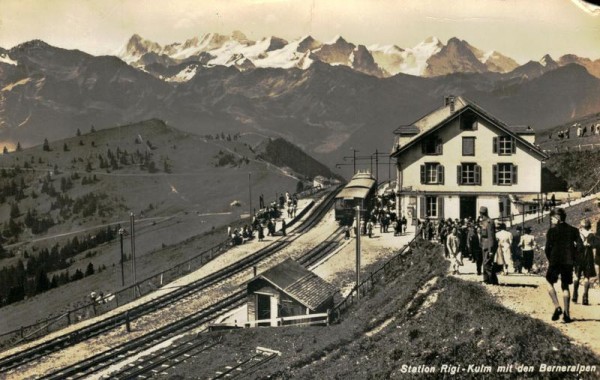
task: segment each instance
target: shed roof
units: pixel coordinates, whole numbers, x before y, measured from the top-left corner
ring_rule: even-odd
[[[324,280],[305,268],[294,260],[288,258],[281,263],[258,275],[257,278],[262,278],[281,290],[305,306],[312,310],[316,309],[330,298],[337,290],[334,286]]]

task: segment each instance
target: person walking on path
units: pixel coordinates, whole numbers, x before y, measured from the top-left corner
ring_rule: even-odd
[[[530,227],[525,227],[524,232],[519,242],[519,246],[522,252],[522,267],[526,270],[528,274],[531,274],[532,270],[534,254],[534,250],[537,249],[537,243],[536,243],[533,235],[531,235],[531,231],[532,231]]]
[[[583,245],[579,232],[576,228],[566,223],[566,213],[564,209],[560,208],[551,211],[550,216],[553,226],[547,231],[545,253],[549,263],[546,278],[548,285],[548,293],[552,301],[555,308],[551,318],[554,321],[558,320],[562,314],[564,323],[570,323],[571,321],[569,305],[570,299],[569,285],[573,282],[573,267],[576,260],[577,256]],[[554,286],[558,281],[560,276],[563,297],[564,309],[561,309],[556,291]]]
[[[481,247],[480,242],[478,227],[469,224],[467,235],[467,248],[471,255],[473,260],[476,264],[477,276],[481,275],[482,265],[482,260],[483,260]]]
[[[512,244],[513,235],[508,231],[506,231],[506,225],[503,223],[501,223],[498,228],[500,230],[496,233],[496,237],[498,246],[495,263],[503,268],[504,275],[508,275],[509,267],[513,264],[511,256],[512,254],[511,250]]]
[[[452,274],[459,274],[459,268],[462,264],[462,259],[460,249],[460,243],[459,238],[457,235],[457,228],[453,227],[450,233],[447,238],[447,245],[450,257],[451,262]]]
[[[583,285],[584,287],[582,301],[582,305],[589,305],[589,292],[590,280],[597,275],[594,265],[594,248],[599,249],[598,238],[592,233],[590,220],[586,219],[581,221],[579,231],[583,246],[578,259],[575,264],[575,276],[573,286],[573,294],[572,301],[577,304],[578,298],[578,290],[580,279],[583,278]]]
[[[483,281],[487,284],[498,285],[498,280],[495,268],[494,256],[497,249],[496,232],[494,222],[489,218],[487,207],[483,206],[480,209],[480,223],[481,227],[480,242],[480,246],[482,250],[483,260]]]

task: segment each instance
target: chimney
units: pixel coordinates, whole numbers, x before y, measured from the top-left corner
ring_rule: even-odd
[[[450,111],[452,114],[455,110],[455,96],[453,95],[449,95],[445,97],[445,106],[449,106],[450,107]]]

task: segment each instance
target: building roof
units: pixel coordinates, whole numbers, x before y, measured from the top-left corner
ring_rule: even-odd
[[[512,132],[517,134],[518,135],[535,135],[535,131],[530,126],[526,125],[513,125],[508,127]]]
[[[402,153],[426,136],[430,135],[456,118],[468,110],[472,111],[482,118],[488,121],[507,134],[528,147],[531,152],[544,159],[548,156],[540,149],[518,135],[527,134],[518,132],[526,130],[521,126],[515,126],[514,130],[505,123],[490,114],[475,103],[460,96],[456,96],[454,102],[454,109],[452,112],[450,104],[437,109],[411,124],[420,131],[407,141],[402,146],[394,147],[391,157],[397,157]]]
[[[289,258],[281,263],[258,275],[257,278],[261,278],[267,281],[287,294],[309,309],[314,310],[329,299],[337,290],[334,286],[324,280],[305,268],[294,260]]]

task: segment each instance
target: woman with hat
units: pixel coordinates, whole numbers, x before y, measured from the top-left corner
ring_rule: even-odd
[[[583,248],[579,255],[579,257],[575,264],[575,276],[573,284],[574,289],[572,301],[576,303],[578,299],[578,289],[580,280],[583,276],[583,283],[584,289],[582,301],[582,305],[589,305],[589,301],[588,297],[589,291],[590,279],[596,276],[596,273],[594,265],[594,248],[600,248],[597,237],[591,232],[591,222],[587,219],[581,221],[579,231],[583,244]]]
[[[523,268],[527,271],[528,274],[531,274],[533,264],[534,250],[538,248],[537,244],[533,235],[531,235],[532,227],[525,227],[524,232],[520,239],[519,246],[522,252]]]

